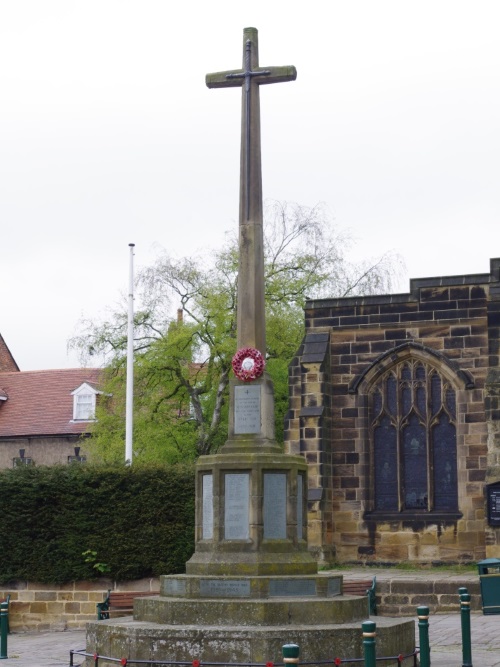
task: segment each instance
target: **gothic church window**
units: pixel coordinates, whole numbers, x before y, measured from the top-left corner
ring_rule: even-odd
[[[435,367],[420,360],[410,358],[398,362],[377,379],[370,390],[370,429],[372,440],[373,464],[373,508],[375,512],[458,512],[456,430],[456,394],[450,383]]]

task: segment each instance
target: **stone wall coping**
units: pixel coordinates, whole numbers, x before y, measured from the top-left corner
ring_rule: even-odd
[[[413,581],[455,581],[460,585],[469,582],[479,583],[479,574],[472,571],[461,572],[459,573],[452,569],[440,568],[436,568],[409,570],[399,569],[395,567],[391,568],[371,567],[334,568],[331,570],[322,570],[321,573],[330,574],[334,571],[350,580],[358,579],[361,580],[370,578],[376,576],[378,582],[398,580]]]
[[[349,305],[357,305],[401,303],[418,300],[419,290],[425,288],[477,285],[485,285],[498,283],[499,277],[499,258],[490,259],[490,273],[483,273],[449,276],[442,276],[410,279],[410,291],[406,293],[344,297],[310,299],[305,302],[305,310],[324,308],[332,308]]]

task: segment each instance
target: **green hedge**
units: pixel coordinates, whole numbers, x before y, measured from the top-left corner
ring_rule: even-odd
[[[182,572],[194,549],[194,468],[189,466],[153,466],[109,467],[72,464],[68,466],[26,467],[0,471],[0,583],[18,580],[29,580],[44,583],[59,583],[96,578],[103,575],[116,580],[126,580]],[[83,553],[88,550],[96,553],[89,563]],[[93,566],[100,563],[101,572]]]

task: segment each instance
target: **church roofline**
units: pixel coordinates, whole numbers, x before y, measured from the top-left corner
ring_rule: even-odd
[[[490,273],[472,274],[450,276],[430,277],[410,279],[410,291],[406,293],[384,294],[360,296],[351,296],[331,298],[308,299],[305,304],[305,310],[320,308],[331,308],[348,305],[358,305],[402,303],[419,299],[419,290],[423,288],[435,287],[468,286],[489,284],[493,285],[500,282],[500,258],[492,258],[490,262]]]

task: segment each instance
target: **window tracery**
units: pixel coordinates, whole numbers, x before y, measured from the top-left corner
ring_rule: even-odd
[[[410,357],[395,363],[376,380],[370,390],[370,429],[372,441],[373,505],[374,512],[458,512],[456,429],[456,392],[448,379],[434,366],[422,360]]]

